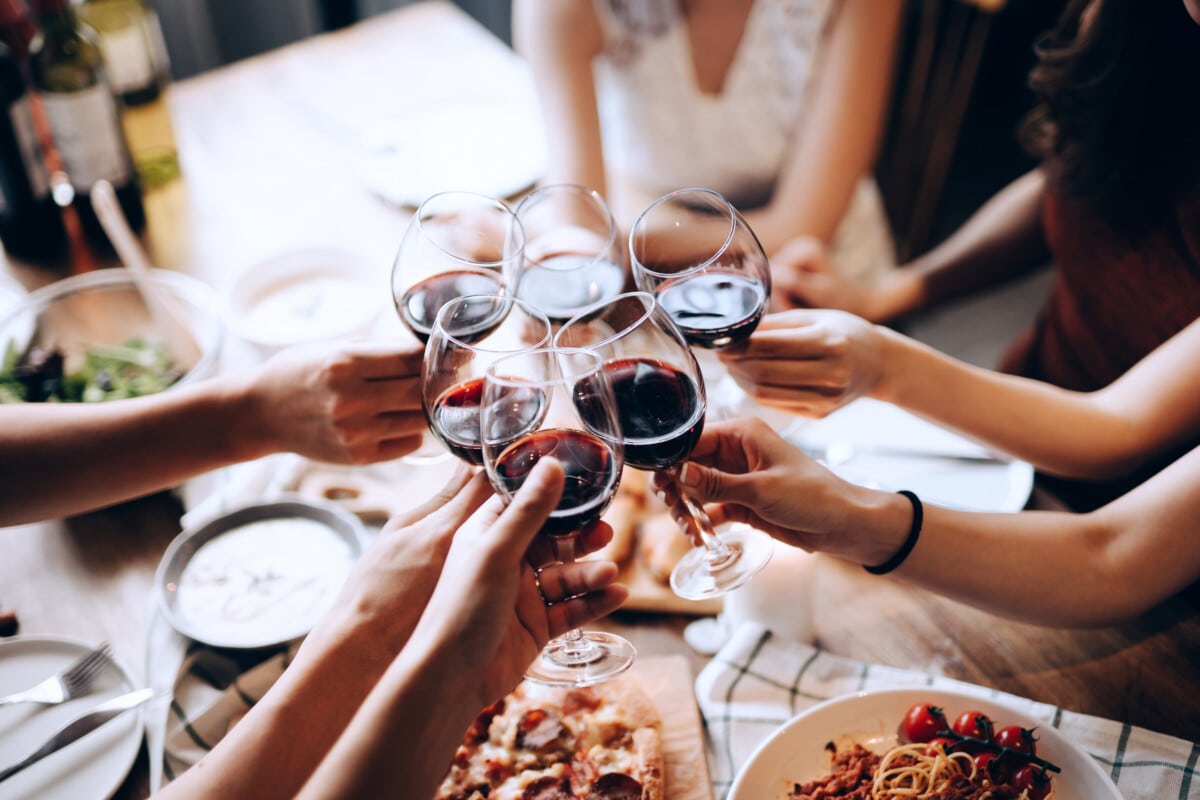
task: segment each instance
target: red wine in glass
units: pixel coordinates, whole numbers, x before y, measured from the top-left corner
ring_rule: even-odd
[[[603,365],[615,395],[625,461],[636,468],[648,470],[660,470],[681,463],[690,454],[701,434],[703,427],[705,405],[695,381],[683,371],[663,361],[646,357],[612,359]],[[590,417],[585,396],[576,395],[576,401],[581,416],[586,422]]]
[[[609,445],[595,435],[579,430],[550,428],[537,431],[520,438],[504,449],[494,464],[495,476],[507,493],[516,493],[541,457],[551,456],[559,461],[565,473],[563,494],[557,506],[541,529],[540,534],[556,537],[577,535],[581,529],[599,520],[608,507],[617,489],[620,472]]]
[[[766,306],[766,294],[761,283],[753,278],[732,271],[712,270],[670,280],[657,287],[658,300],[675,322],[690,344],[707,348],[720,348],[748,338],[758,325]]]
[[[446,390],[435,400],[432,410],[426,414],[430,430],[455,456],[477,466],[484,464],[481,435],[481,405],[485,378],[480,377],[465,381]],[[511,436],[507,437],[501,432],[497,432],[496,441],[502,441],[508,438],[514,439],[529,430],[537,428],[545,412],[546,400],[544,392],[535,387],[514,389],[506,398],[510,406],[510,413],[492,421],[493,426],[502,425],[511,429]]]
[[[418,282],[405,291],[397,301],[397,306],[401,319],[422,343],[427,343],[438,312],[449,300],[468,295],[497,295],[503,292],[503,281],[499,274],[464,269],[438,273]],[[503,322],[504,316],[500,307],[493,303],[479,303],[477,319],[470,319],[469,324],[456,331],[456,335],[465,341],[472,342],[482,339]],[[465,321],[465,317],[460,315],[460,322]]]

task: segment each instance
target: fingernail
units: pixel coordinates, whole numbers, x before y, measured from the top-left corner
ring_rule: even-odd
[[[699,485],[700,480],[699,469],[690,463],[685,463],[679,473],[679,480],[682,485],[686,487],[694,487]]]

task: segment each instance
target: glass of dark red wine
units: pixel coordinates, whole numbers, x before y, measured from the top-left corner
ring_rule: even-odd
[[[691,345],[716,350],[749,337],[760,321],[770,295],[770,276],[768,260],[759,241],[740,213],[720,194],[710,190],[693,188],[675,191],[656,200],[636,220],[629,236],[629,250],[637,288],[653,293]]]
[[[656,472],[677,466],[687,459],[702,433],[706,409],[706,392],[698,363],[677,325],[653,294],[633,291],[582,312],[559,329],[554,341],[558,347],[584,347],[600,354],[615,397],[626,465]],[[687,533],[703,543],[686,553],[671,573],[671,586],[677,595],[690,599],[719,596],[745,583],[767,565],[773,550],[771,538],[743,526],[716,532],[702,508],[683,492],[672,513]]]
[[[512,295],[519,280],[525,240],[523,230],[513,211],[500,200],[472,192],[450,191],[432,195],[419,206],[403,237],[393,264],[391,279],[393,299],[401,320],[422,343],[427,341],[439,310],[448,300],[467,295]],[[489,326],[498,325],[503,317],[495,316],[474,320],[479,335],[485,334]],[[479,306],[480,313],[489,310],[486,306]]]
[[[498,494],[510,501],[541,457],[554,457],[566,473],[562,498],[538,534],[551,539],[557,559],[566,564],[574,559],[575,541],[580,531],[600,519],[617,491],[623,465],[621,439],[614,396],[600,356],[587,350],[544,348],[506,356],[490,365],[485,376],[481,414],[482,450],[487,473]],[[575,629],[551,641],[525,673],[528,680],[555,686],[585,686],[604,682],[627,670],[636,658],[633,646],[621,637],[608,633]],[[531,415],[531,407],[541,411]]]
[[[423,407],[431,433],[455,456],[475,466],[482,466],[484,462],[480,430],[480,414],[486,369],[496,361],[511,354],[548,346],[552,337],[551,323],[539,310],[509,295],[466,295],[449,301],[438,312],[425,347],[421,381]],[[544,410],[539,393],[530,391],[526,405],[514,402],[509,423],[518,427],[530,425]],[[486,335],[480,337],[479,320],[498,318],[503,319],[499,325],[487,328]]]
[[[555,323],[565,322],[582,309],[620,293],[624,287],[625,274],[622,239],[607,203],[597,191],[575,184],[550,184],[539,188],[525,197],[514,210],[526,237],[524,267],[517,296],[538,307]]]

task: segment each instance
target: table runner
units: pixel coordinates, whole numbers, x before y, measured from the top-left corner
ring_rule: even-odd
[[[697,677],[695,689],[708,734],[710,772],[718,799],[726,796],[735,776],[757,746],[794,715],[829,698],[869,690],[893,688],[932,687],[974,695],[1007,705],[1043,721],[1094,757],[1127,800],[1186,800],[1200,797],[1200,778],[1197,774],[1200,745],[1107,719],[1082,714],[935,674],[871,664],[830,654],[823,650],[780,637],[755,622],[743,623]]]

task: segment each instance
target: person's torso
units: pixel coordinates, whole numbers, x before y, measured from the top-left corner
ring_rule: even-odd
[[[823,38],[834,7],[833,0],[757,0],[749,12],[745,28],[719,94],[705,94],[697,85],[689,34],[677,0],[595,0],[605,33],[605,51],[596,61],[595,70],[605,158],[609,166],[654,196],[683,186],[705,186],[721,192],[738,205],[757,205],[768,199],[804,110]]]

